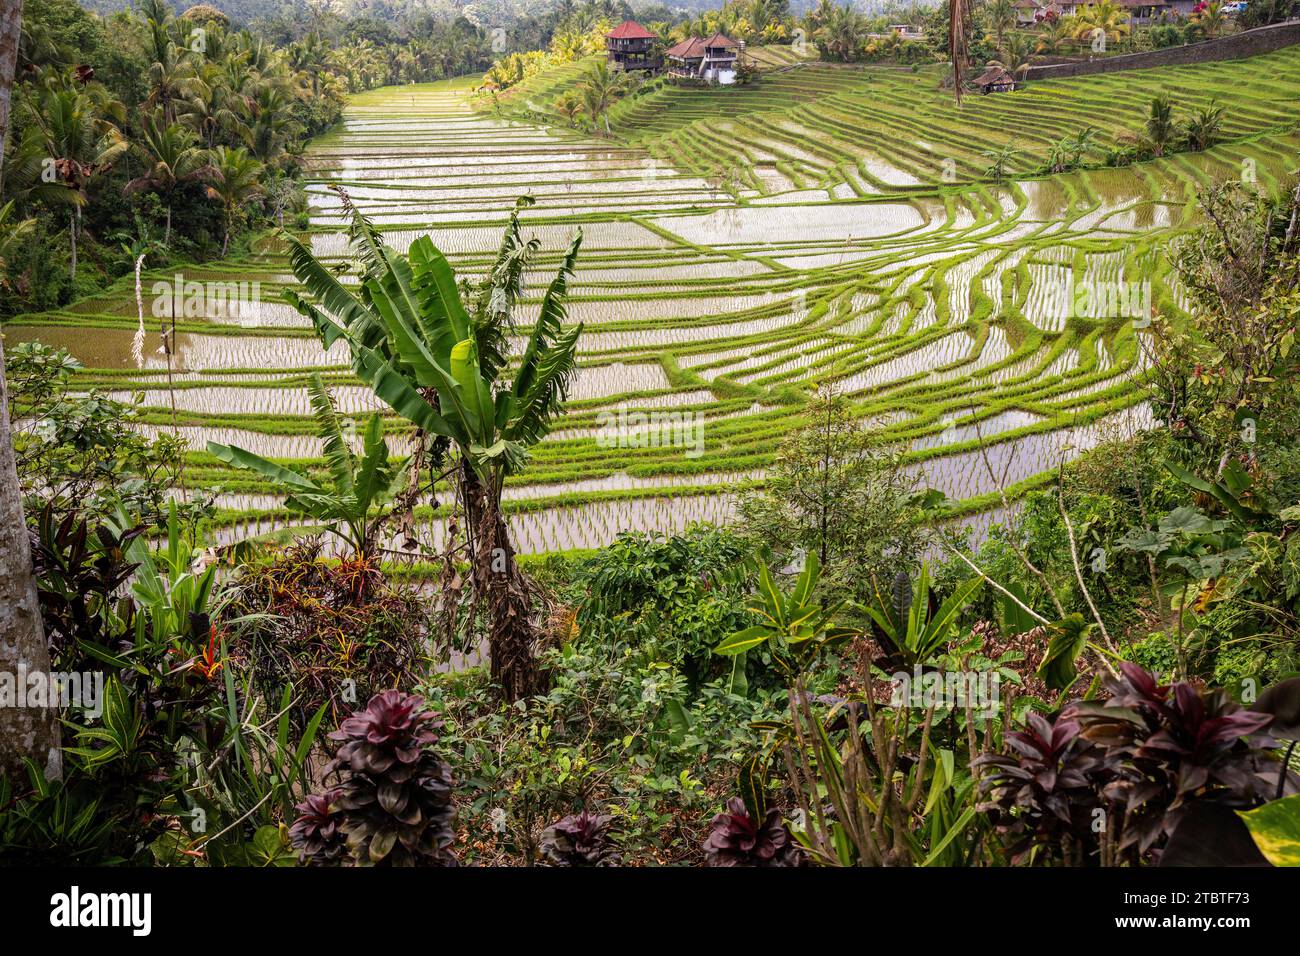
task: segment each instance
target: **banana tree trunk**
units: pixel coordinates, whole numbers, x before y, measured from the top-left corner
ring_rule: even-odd
[[[15,675],[19,672],[49,674],[50,664],[32,569],[30,545],[22,508],[11,431],[3,350],[0,344],[0,673]],[[62,759],[56,710],[46,707],[0,707],[0,777],[26,782],[25,758],[30,758],[43,769],[47,780],[61,777]],[[19,46],[22,0],[13,0],[0,6],[0,175],[10,111],[10,97]]]
[[[547,681],[538,664],[536,656],[540,632],[534,621],[529,585],[517,563],[499,500],[468,466],[464,466],[462,474],[464,500],[474,537],[472,577],[476,602],[486,602],[491,680],[500,686],[506,701],[512,702],[545,692]]]

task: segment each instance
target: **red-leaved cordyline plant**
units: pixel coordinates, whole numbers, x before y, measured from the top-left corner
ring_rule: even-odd
[[[1107,700],[1074,702],[1053,723],[1031,714],[1027,731],[1006,734],[1010,755],[986,755],[974,763],[983,770],[981,788],[991,799],[980,808],[992,813],[997,830],[1009,838],[1013,861],[1020,862],[1038,845],[1037,857],[1059,854],[1063,862],[1112,864],[1156,859],[1190,807],[1209,804],[1231,809],[1247,809],[1277,795],[1285,769],[1274,753],[1276,742],[1267,731],[1273,715],[1243,709],[1222,689],[1209,690],[1188,682],[1164,685],[1136,664],[1123,662],[1118,676],[1106,679]]]
[[[428,749],[437,742],[440,723],[421,698],[394,689],[373,696],[367,706],[343,721],[330,738],[343,743],[325,773],[337,775],[339,782],[322,808],[319,801],[307,808],[317,819],[337,814],[353,866],[454,865],[455,861],[448,849],[453,839],[452,779],[449,766],[435,757]],[[325,828],[325,822],[314,823],[305,812],[293,826],[303,837],[302,850],[313,827]]]
[[[303,802],[296,805],[299,815],[289,831],[292,844],[299,852],[299,861],[327,866],[340,864],[347,859],[346,837],[342,829],[343,815],[334,804],[342,792],[336,787],[322,794],[309,794]]]
[[[597,866],[616,866],[622,861],[618,850],[611,838],[612,817],[608,815],[594,815],[584,811],[578,814],[566,816],[543,831],[539,845],[543,858],[549,865],[568,867]]]
[[[984,755],[973,762],[973,767],[981,772],[981,790],[988,799],[978,809],[989,814],[994,827],[1008,840],[1007,849],[1014,864],[1025,861],[1037,846],[1072,866],[1087,863],[1099,844],[1093,829],[1097,809],[1103,806],[1099,791],[1111,775],[1104,750],[1080,736],[1079,722],[1059,719],[1054,724],[1038,713],[1029,712],[1026,730],[1005,733],[1005,743],[1014,755]]]
[[[707,864],[713,866],[787,867],[801,865],[804,856],[782,821],[780,811],[775,808],[768,809],[763,821],[755,821],[750,815],[742,798],[734,797],[728,801],[726,810],[713,818],[709,835],[703,846]]]
[[[1103,748],[1115,766],[1115,775],[1103,791],[1108,802],[1114,802],[1124,814],[1118,850],[1140,856],[1160,847],[1176,827],[1190,803],[1208,800],[1238,810],[1263,803],[1273,795],[1284,767],[1272,752],[1278,743],[1267,731],[1272,715],[1242,709],[1223,689],[1208,690],[1186,682],[1163,685],[1138,665],[1127,662],[1120,664],[1121,675],[1104,683],[1111,696],[1104,702],[1079,702],[1065,709],[1061,719],[1078,720],[1085,738]]]

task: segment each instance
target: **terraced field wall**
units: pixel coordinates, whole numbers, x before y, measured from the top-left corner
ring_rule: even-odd
[[[1232,35],[1180,46],[1078,62],[1030,66],[1025,77],[1030,80],[1062,78],[1094,74],[1241,59],[1273,52],[1300,43],[1300,20],[1255,28]]]

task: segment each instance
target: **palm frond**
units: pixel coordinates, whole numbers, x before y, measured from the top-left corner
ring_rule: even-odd
[[[410,461],[409,457],[395,470],[389,465],[390,449],[383,435],[382,417],[376,412],[369,421],[364,436],[364,454],[354,482],[355,495],[362,512],[368,512],[371,506],[390,499],[395,488],[403,480]]]
[[[541,243],[535,238],[524,241],[520,232],[519,211],[533,205],[535,201],[531,196],[522,196],[517,200],[492,268],[479,286],[474,317],[474,332],[479,354],[480,370],[486,380],[494,382],[507,361],[509,333],[514,330],[513,310],[523,293],[525,272]]]
[[[573,275],[577,256],[583,236],[580,228],[564,257],[560,268],[545,293],[534,329],[527,345],[512,387],[512,394],[519,400],[532,387],[541,353],[560,335],[567,313],[565,302],[568,290],[568,278]]]
[[[323,453],[333,478],[335,491],[341,496],[353,493],[353,473],[356,467],[354,455],[345,438],[332,399],[319,374],[313,374],[309,380],[308,393],[319,435],[323,444]]]
[[[468,436],[458,430],[432,407],[401,372],[393,367],[380,353],[353,341],[354,362],[353,367],[360,378],[371,387],[375,394],[395,411],[427,432],[468,444]]]
[[[320,306],[309,303],[296,293],[286,289],[284,298],[301,313],[312,320],[326,348],[331,347],[344,331],[362,344],[372,348],[383,338],[383,327],[374,314],[327,269],[316,258],[299,240],[292,236],[285,236],[289,249],[289,261],[296,277]]]
[[[471,320],[462,303],[453,271],[443,254],[435,247],[428,236],[423,236],[412,243],[408,253],[411,267],[419,293],[419,303],[426,311],[418,312],[428,339],[441,338],[449,333],[451,345],[470,336]],[[449,330],[442,328],[443,323],[449,324]]]
[[[503,437],[531,445],[544,437],[553,417],[558,414],[567,395],[568,388],[577,370],[577,343],[584,326],[580,324],[564,332],[538,356],[531,382],[526,391],[515,397],[517,410],[502,430]]]

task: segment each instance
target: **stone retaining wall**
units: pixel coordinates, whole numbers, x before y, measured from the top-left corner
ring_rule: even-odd
[[[1026,80],[1038,80],[1175,65],[1182,65],[1245,58],[1274,51],[1300,42],[1300,21],[1288,21],[1241,32],[1233,35],[1187,45],[1079,62],[1033,66],[1026,72]]]

